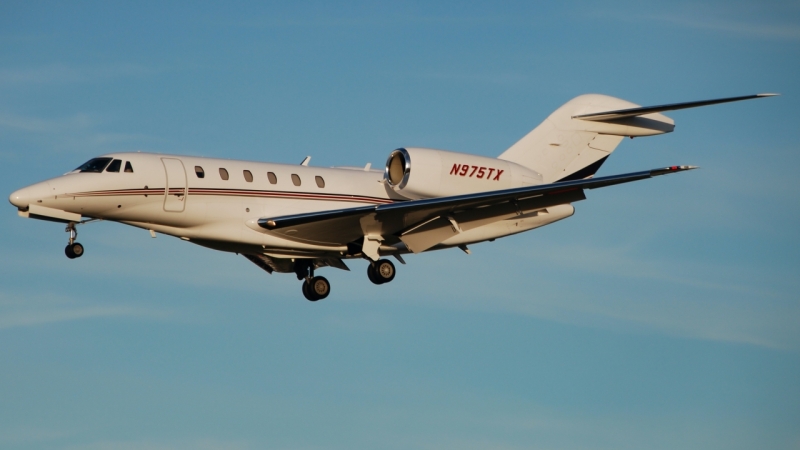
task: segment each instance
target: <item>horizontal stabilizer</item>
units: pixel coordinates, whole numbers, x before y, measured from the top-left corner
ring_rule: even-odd
[[[573,119],[577,119],[593,121],[606,121],[649,114],[704,106],[723,103],[759,98],[776,96],[780,94],[764,93],[762,94],[717,99],[661,105],[657,106],[640,107],[593,113],[572,116]]]

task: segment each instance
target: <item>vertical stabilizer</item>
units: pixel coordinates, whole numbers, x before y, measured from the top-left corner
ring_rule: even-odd
[[[659,113],[654,113],[618,119],[600,120],[588,120],[575,117],[604,111],[634,108],[640,106],[618,98],[596,94],[588,94],[574,98],[552,113],[545,121],[499,156],[499,158],[522,165],[542,174],[545,183],[586,178],[594,175],[608,156],[612,153],[625,136],[647,136],[671,132],[674,128],[674,122],[669,118]]]

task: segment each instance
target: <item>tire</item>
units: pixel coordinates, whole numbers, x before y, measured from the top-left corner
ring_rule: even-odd
[[[375,271],[374,264],[370,263],[367,268],[367,275],[370,281],[375,284],[379,285],[383,283],[379,278]]]
[[[310,285],[308,280],[304,280],[302,284],[302,292],[305,298],[310,301],[316,301],[318,300],[313,294],[310,289]]]
[[[313,296],[317,300],[325,299],[330,293],[330,284],[326,278],[319,276],[314,277],[310,280],[308,290],[311,296]]]
[[[386,259],[382,259],[377,261],[374,265],[374,272],[378,280],[380,280],[381,284],[390,282],[394,279],[396,274],[396,270],[394,264],[390,261]]]
[[[71,245],[71,250],[73,254],[74,254],[76,258],[81,257],[84,253],[84,248],[81,243],[75,243]]]
[[[74,259],[78,256],[73,253],[72,247],[71,245],[67,245],[65,248],[65,252],[66,256],[70,259]]]

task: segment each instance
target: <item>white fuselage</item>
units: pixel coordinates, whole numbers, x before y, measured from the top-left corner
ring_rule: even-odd
[[[129,163],[133,171],[88,173],[74,172],[26,187],[11,194],[10,200],[24,216],[30,204],[32,214],[36,208],[119,222],[173,236],[215,249],[243,253],[258,253],[288,257],[334,256],[347,257],[347,247],[295,241],[272,233],[258,226],[256,221],[261,218],[382,204],[408,200],[386,186],[383,171],[360,168],[330,168],[148,153],[115,153],[103,156],[121,160],[123,168]],[[543,214],[532,214],[509,220],[501,220],[457,235],[436,247],[441,248],[493,239],[538,227],[569,216],[574,211],[570,205],[561,205]],[[530,178],[522,177],[510,169],[501,183],[475,179],[475,186],[470,191],[516,187],[530,184]],[[398,248],[396,252],[407,253],[406,249]],[[202,168],[202,179],[196,169]]]

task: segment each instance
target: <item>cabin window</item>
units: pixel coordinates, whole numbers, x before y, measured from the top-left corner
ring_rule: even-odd
[[[268,172],[267,175],[270,184],[276,184],[277,182],[277,178],[274,172]]]
[[[227,180],[229,179],[229,175],[227,170],[224,168],[220,168],[219,171],[220,176],[222,180]]]
[[[204,173],[204,169],[200,166],[195,166],[195,171],[197,178],[204,178],[205,174]]]
[[[253,177],[252,173],[248,170],[243,170],[243,173],[244,177],[247,182],[251,182],[253,181]]]
[[[77,168],[76,171],[85,172],[97,173],[102,172],[112,159],[108,157],[104,157],[102,158],[93,158]]]
[[[124,172],[129,173],[133,173],[133,169],[131,164],[130,161],[126,161],[125,165]]]
[[[114,159],[108,166],[106,169],[106,172],[116,172],[116,173],[120,172],[121,166],[122,161],[118,159]]]
[[[292,174],[291,177],[292,181],[295,186],[299,186],[301,185],[301,181],[300,177],[296,174]]]
[[[319,188],[323,188],[325,187],[325,183],[323,178],[320,176],[315,176],[315,181],[316,183]]]

